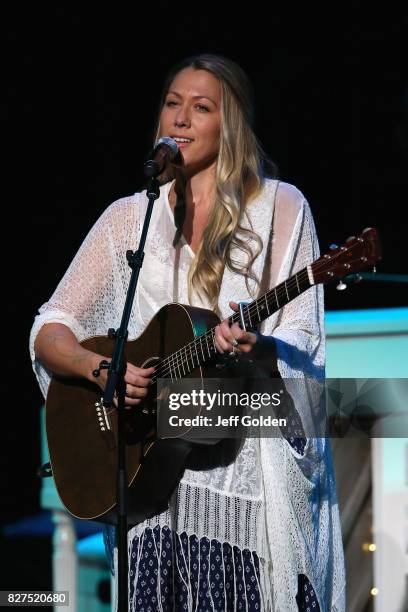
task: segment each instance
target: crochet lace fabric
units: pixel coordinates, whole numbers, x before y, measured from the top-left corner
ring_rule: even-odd
[[[194,535],[256,552],[260,560],[260,578],[262,609],[284,612],[297,609],[296,598],[299,574],[307,576],[313,585],[322,611],[344,611],[345,583],[343,553],[330,444],[325,438],[309,437],[301,455],[282,437],[271,439],[247,439],[232,465],[208,470],[187,470],[166,511],[129,531],[129,545],[149,527],[169,528],[179,534]],[[147,203],[146,191],[116,201],[107,208],[89,233],[50,300],[40,308],[31,332],[30,348],[34,371],[45,397],[51,375],[34,356],[34,341],[39,330],[45,323],[56,322],[69,326],[79,341],[94,335],[106,335],[108,328],[119,326],[130,274],[125,255],[127,250],[137,248]],[[294,186],[266,178],[261,195],[247,207],[248,217],[245,221],[261,237],[264,247],[254,264],[254,271],[264,287],[273,287],[319,257],[318,244],[310,208],[302,193]],[[145,249],[146,253],[129,325],[129,339],[138,337],[157,310],[168,302],[188,303],[187,272],[194,254],[182,236],[174,247],[175,225],[168,198],[171,182],[161,187],[159,200],[155,203]],[[307,290],[264,322],[260,331],[275,337],[279,372],[284,379],[320,380],[324,378],[325,355],[323,289],[320,284]],[[254,299],[261,289],[252,281],[248,294],[244,278],[225,269],[219,299],[219,308],[223,318],[231,314],[228,302]],[[294,403],[305,428],[310,432],[311,408],[306,384],[299,393],[294,392]],[[192,305],[209,307],[195,294]]]

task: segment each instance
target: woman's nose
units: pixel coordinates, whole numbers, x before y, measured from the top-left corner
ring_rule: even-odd
[[[189,114],[186,108],[180,108],[178,112],[175,117],[175,125],[178,126],[189,126],[190,121]]]

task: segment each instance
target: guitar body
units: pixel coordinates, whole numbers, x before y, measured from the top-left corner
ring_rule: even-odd
[[[98,386],[84,379],[54,376],[50,384],[46,402],[46,431],[51,465],[56,487],[62,501],[70,513],[79,518],[116,524],[117,412],[115,407],[104,409],[101,399],[103,394]],[[126,459],[128,482],[128,511],[129,527],[167,508],[168,499],[182,476],[187,459],[192,447],[188,440],[179,438],[171,439],[157,439],[155,417],[143,412],[143,404],[126,410],[126,430],[127,434]],[[173,303],[165,306],[156,314],[138,339],[126,343],[125,360],[139,367],[154,365],[188,344],[198,336],[219,323],[219,318],[211,311]],[[85,348],[108,357],[112,356],[115,340],[102,336],[89,338],[81,343]],[[215,375],[214,365],[194,368],[187,376],[197,378]],[[153,395],[146,400],[155,403]]]

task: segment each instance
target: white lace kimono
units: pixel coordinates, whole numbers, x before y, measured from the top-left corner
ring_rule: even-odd
[[[186,471],[167,511],[131,529],[128,540],[140,535],[147,526],[167,526],[178,532],[213,539],[256,552],[260,559],[260,584],[263,609],[284,612],[296,610],[297,574],[305,574],[314,586],[322,612],[339,612],[344,610],[345,590],[343,551],[330,444],[325,438],[308,438],[304,454],[300,456],[283,437],[272,439],[248,439],[233,464],[226,467],[200,471]],[[110,327],[119,327],[130,271],[125,256],[126,251],[137,247],[147,203],[146,191],[114,202],[107,208],[88,235],[51,299],[39,309],[31,334],[31,353],[34,370],[45,397],[50,375],[35,357],[33,347],[36,334],[44,323],[58,322],[69,326],[79,341],[93,335],[105,335]],[[319,257],[317,238],[309,206],[299,190],[288,184],[266,178],[261,195],[249,205],[248,211],[253,229],[262,239],[265,247],[253,266],[258,278],[268,278],[269,288],[276,285]],[[137,337],[160,307],[172,300],[188,304],[187,273],[193,254],[183,237],[174,248],[174,220],[168,199],[171,183],[161,186],[160,197],[155,204],[146,245],[146,253],[129,327],[129,339]],[[302,378],[305,373],[320,379],[324,374],[325,355],[323,289],[321,285],[310,288],[264,322],[261,331],[275,337],[279,372],[283,378]],[[243,278],[227,270],[224,274],[219,299],[219,308],[224,319],[231,314],[228,302],[250,299]],[[304,401],[297,408],[303,422],[308,421],[308,404]],[[208,306],[195,297],[192,305]],[[188,511],[192,498],[196,512]]]

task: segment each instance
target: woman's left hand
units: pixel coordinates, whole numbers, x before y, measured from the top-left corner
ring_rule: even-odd
[[[258,340],[258,334],[252,333],[254,332],[243,331],[237,323],[235,323],[230,327],[227,320],[215,327],[215,345],[219,353],[236,354],[248,353],[252,351]],[[238,310],[238,304],[230,300],[229,305],[236,313]]]

